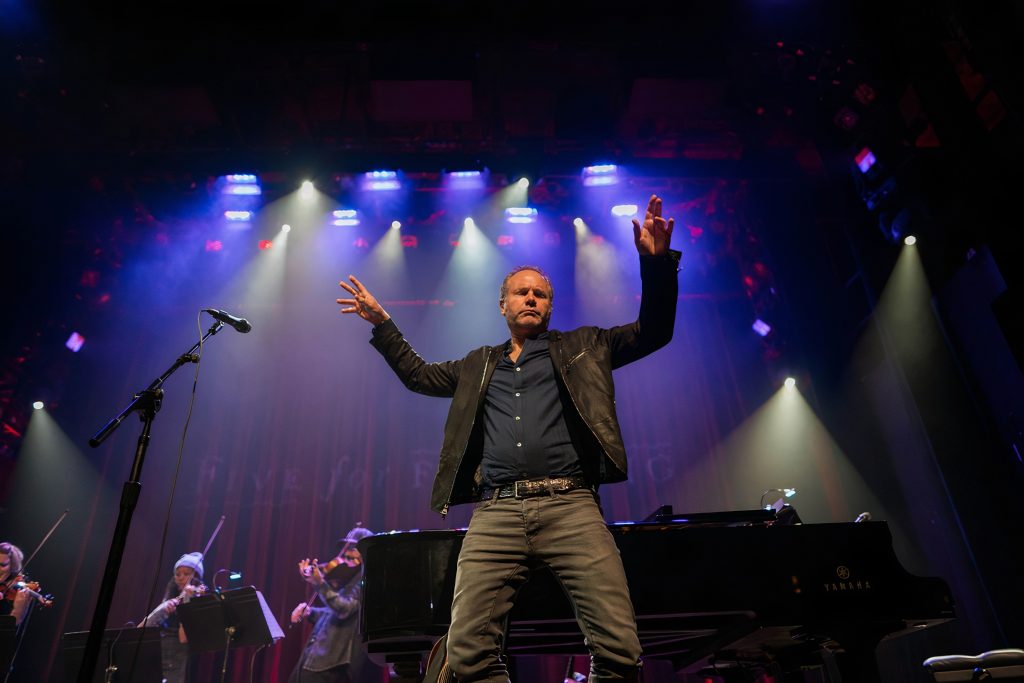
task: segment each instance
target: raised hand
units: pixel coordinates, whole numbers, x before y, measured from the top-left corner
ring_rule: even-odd
[[[324,580],[318,564],[318,560],[314,559],[311,563],[309,559],[302,559],[298,564],[299,572],[304,580],[314,586],[319,586]]]
[[[350,294],[352,298],[337,298],[337,303],[343,306],[341,313],[345,314],[356,313],[363,319],[375,325],[385,321],[390,317],[360,281],[355,276],[349,275],[351,285],[343,281],[338,284]]]
[[[647,208],[642,226],[637,219],[633,219],[634,242],[640,255],[662,255],[667,253],[674,226],[674,219],[670,218],[667,222],[662,216],[662,199],[652,194]]]

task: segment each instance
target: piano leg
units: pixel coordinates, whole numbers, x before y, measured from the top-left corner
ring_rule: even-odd
[[[897,626],[875,625],[869,626],[853,625],[845,629],[830,629],[832,636],[841,647],[841,651],[836,653],[835,660],[843,683],[881,683],[880,674],[877,662],[876,649],[883,638],[887,635],[903,628],[902,623]]]

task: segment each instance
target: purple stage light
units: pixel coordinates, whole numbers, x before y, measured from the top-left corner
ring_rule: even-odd
[[[754,323],[752,324],[752,328],[759,336],[764,337],[768,335],[772,331],[772,327],[767,323],[760,319],[756,319]]]
[[[357,211],[353,209],[342,209],[333,211],[332,215],[334,216],[333,225],[338,226],[355,226],[360,224]]]
[[[618,217],[628,217],[637,215],[638,211],[638,206],[635,204],[623,204],[619,205],[616,205],[611,208],[611,215]]]
[[[876,162],[876,158],[870,148],[864,147],[859,151],[855,157],[855,162],[862,173],[867,173]]]
[[[226,210],[224,213],[225,218],[229,221],[247,222],[252,218],[253,212],[245,210]]]
[[[64,345],[73,352],[77,352],[80,351],[85,342],[85,338],[77,332],[72,332]]]
[[[517,224],[523,224],[534,223],[538,213],[536,208],[530,207],[511,207],[505,209],[506,222]]]
[[[401,184],[396,171],[377,170],[365,173],[363,181],[363,189],[371,191],[380,191],[397,190],[401,188]]]
[[[617,166],[613,164],[602,164],[598,165],[584,167],[582,173],[583,185],[588,187],[613,185],[618,182],[617,171]]]
[[[483,172],[475,170],[469,171],[460,171],[450,172],[445,174],[445,186],[449,189],[459,190],[476,189],[484,188],[486,184],[486,179]]]
[[[224,189],[223,194],[245,196],[255,196],[263,194],[261,188],[257,185],[229,185]]]
[[[257,176],[253,174],[230,174],[225,176],[226,184],[221,193],[227,195],[250,196],[257,196],[263,194]]]

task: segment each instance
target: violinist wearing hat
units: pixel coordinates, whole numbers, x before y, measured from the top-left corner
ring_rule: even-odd
[[[312,606],[312,601],[299,603],[290,615],[293,624],[306,620],[314,623],[310,637],[289,679],[289,683],[366,683],[382,681],[382,671],[369,660],[358,636],[359,616],[362,594],[362,557],[356,546],[359,540],[374,534],[363,526],[357,526],[338,542],[341,549],[333,560],[323,564],[305,559],[297,564],[302,579],[312,586],[325,606]]]
[[[138,627],[151,626],[159,626],[161,630],[161,654],[164,683],[186,683],[188,671],[188,652],[187,639],[176,613],[178,605],[205,591],[205,587],[202,583],[203,571],[203,555],[199,551],[183,554],[175,563],[173,576],[167,584],[162,602],[140,623]]]

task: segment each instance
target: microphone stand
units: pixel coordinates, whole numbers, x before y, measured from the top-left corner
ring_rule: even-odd
[[[98,660],[104,632],[133,514],[141,492],[140,474],[150,439],[152,424],[161,405],[164,392],[162,386],[166,379],[185,363],[199,363],[199,356],[194,353],[206,339],[220,331],[224,324],[218,320],[189,351],[177,358],[174,364],[142,391],[134,396],[132,402],[89,440],[89,445],[95,448],[105,441],[118,427],[128,414],[138,411],[143,422],[142,432],[139,437],[129,477],[123,486],[118,517],[112,539],[92,621],[77,679],[78,683],[90,683]]]

